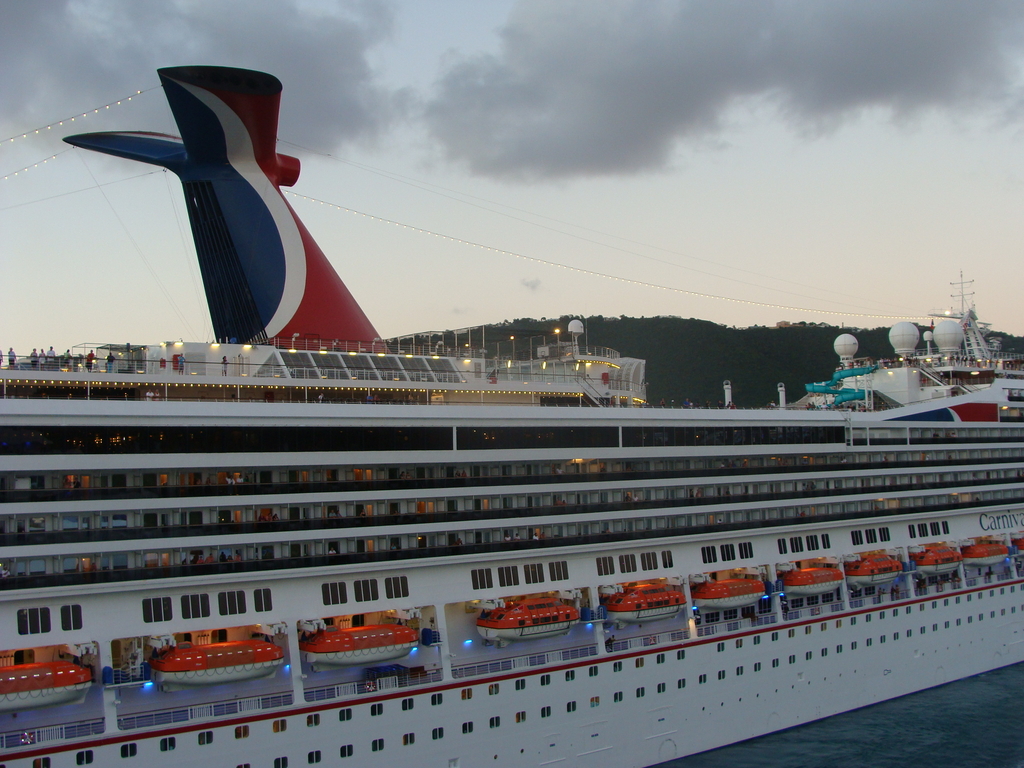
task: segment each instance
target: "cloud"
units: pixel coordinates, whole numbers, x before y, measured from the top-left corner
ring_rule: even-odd
[[[996,0],[921,2],[917,0],[812,0],[681,2],[639,0],[605,3],[576,0],[554,3],[537,0],[518,4],[502,29],[499,53],[459,58],[444,71],[424,112],[431,131],[451,160],[466,163],[474,173],[499,177],[563,177],[631,173],[663,167],[680,141],[705,139],[721,130],[726,111],[747,99],[760,99],[776,106],[782,116],[798,128],[834,126],[868,108],[883,108],[897,117],[933,108],[958,109],[1006,101],[1017,84],[1024,4]]]
[[[380,0],[312,4],[301,0],[173,0],[156,4],[132,0],[37,0],[6,4],[0,32],[0,56],[5,70],[0,85],[0,103],[4,104],[3,122],[17,132],[157,84],[157,67],[188,64],[211,64],[264,70],[275,74],[284,83],[281,134],[295,142],[326,149],[346,140],[371,139],[387,126],[402,98],[376,86],[366,51],[389,35],[393,24],[389,6]],[[149,105],[150,114],[166,118],[166,106]],[[124,128],[143,129],[157,126],[132,123]]]
[[[537,291],[541,284],[540,278],[528,279],[523,278],[520,283],[531,291]]]

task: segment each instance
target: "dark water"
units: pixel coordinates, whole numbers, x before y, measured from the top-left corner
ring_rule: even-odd
[[[1024,663],[1000,670],[729,747],[664,763],[660,768],[948,768],[1024,768]]]

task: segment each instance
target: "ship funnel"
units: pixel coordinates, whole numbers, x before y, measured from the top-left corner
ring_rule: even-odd
[[[279,189],[296,183],[300,172],[299,160],[276,152],[281,82],[267,73],[225,67],[185,66],[157,70],[181,137],[142,132],[85,133],[64,139],[75,146],[168,168],[180,177],[216,339],[223,342],[263,342],[274,337],[315,339],[317,345],[335,340],[368,341],[380,337]]]

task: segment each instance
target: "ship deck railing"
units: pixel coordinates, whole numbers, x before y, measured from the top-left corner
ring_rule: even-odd
[[[453,666],[452,671],[453,678],[461,679],[491,674],[518,669],[525,669],[552,664],[557,664],[582,658],[589,658],[598,654],[598,649],[595,644],[585,645],[545,652],[538,652],[506,657],[492,661]]]
[[[397,689],[404,689],[438,682],[443,679],[443,671],[438,669],[419,671],[410,671],[406,673],[382,676],[371,680],[365,680],[308,688],[304,692],[304,702],[309,703],[354,697],[364,694]]]
[[[618,652],[630,650],[634,648],[646,648],[671,643],[679,642],[690,639],[690,633],[688,629],[676,629],[663,632],[627,638],[620,640],[607,640],[605,644],[608,652]]]
[[[183,723],[214,718],[219,718],[242,713],[273,709],[292,705],[294,696],[291,692],[227,700],[192,706],[157,710],[121,716],[117,717],[117,726],[120,731]]]
[[[46,726],[4,732],[0,732],[0,748],[7,750],[45,744],[68,740],[74,740],[104,733],[105,728],[103,719],[99,718]]]

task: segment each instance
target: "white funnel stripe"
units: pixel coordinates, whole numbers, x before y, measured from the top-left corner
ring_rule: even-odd
[[[280,193],[273,185],[256,162],[249,132],[235,113],[221,100],[205,89],[178,82],[215,113],[224,131],[229,164],[248,182],[261,198],[271,215],[280,235],[285,259],[285,279],[282,295],[276,311],[266,325],[266,332],[269,337],[277,336],[295,314],[304,296],[306,280],[306,256],[300,233],[294,218]],[[264,233],[254,232],[253,237],[259,237]]]

